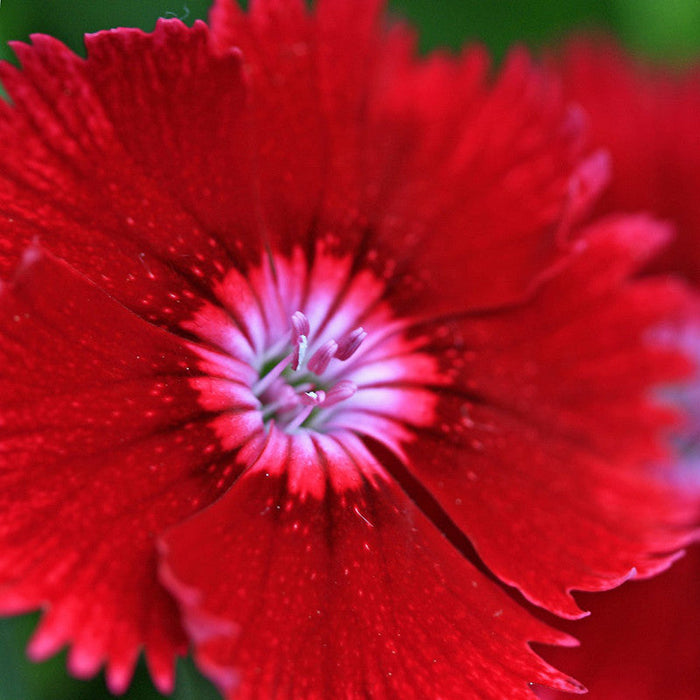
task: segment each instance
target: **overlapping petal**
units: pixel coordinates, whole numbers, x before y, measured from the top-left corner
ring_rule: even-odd
[[[245,14],[230,0],[218,0],[212,12],[212,34],[220,48],[240,47],[246,73],[250,77],[254,140],[260,147],[259,168],[264,216],[270,216],[272,233],[288,244],[290,227],[298,221],[302,237],[331,234],[340,253],[352,251],[383,274],[392,274],[406,293],[405,305],[413,314],[427,308],[432,312],[495,305],[520,296],[561,252],[557,234],[561,214],[570,204],[570,181],[575,178],[582,147],[581,123],[559,98],[556,84],[533,66],[524,52],[515,51],[492,86],[485,52],[473,48],[455,60],[438,54],[427,61],[416,59],[413,35],[401,25],[386,29],[380,0],[329,0],[319,3],[316,14],[308,17],[302,3],[257,0]],[[296,95],[292,102],[278,100],[282,93]],[[289,224],[288,207],[296,215]]]
[[[672,382],[689,371],[688,361],[645,339],[646,333],[668,315],[681,314],[689,302],[684,290],[668,280],[634,284],[627,279],[668,236],[664,229],[645,220],[604,221],[588,233],[567,267],[542,285],[529,303],[492,313],[448,319],[439,328],[419,327],[418,334],[441,361],[443,374],[452,378],[446,387],[433,387],[439,398],[436,418],[430,426],[416,428],[417,438],[405,446],[406,466],[466,533],[487,565],[503,580],[518,587],[529,599],[565,617],[582,614],[568,592],[573,588],[592,591],[612,587],[634,573],[647,576],[667,566],[690,533],[679,526],[692,519],[691,503],[681,508],[674,492],[663,493],[655,479],[644,480],[638,466],[666,454],[654,429],[674,421],[670,410],[650,402],[648,381]]]
[[[164,691],[172,688],[174,655],[185,651],[187,644],[175,606],[156,579],[155,536],[214,499],[234,477],[232,459],[226,459],[192,385],[197,358],[180,340],[142,321],[71,268],[36,247],[27,253],[13,283],[3,286],[0,314],[0,483],[2,510],[0,517],[0,610],[8,614],[44,607],[47,611],[29,649],[34,658],[45,658],[70,642],[69,668],[78,676],[93,675],[105,662],[110,686],[117,691],[126,688],[142,645],[156,684]],[[247,407],[230,391],[227,410],[245,411]]]
[[[0,139],[3,144],[0,172],[0,271],[9,275],[28,244],[38,239],[43,247],[64,259],[130,309],[156,323],[172,328],[191,316],[217,280],[235,263],[243,266],[255,234],[255,256],[259,255],[249,154],[245,144],[245,99],[239,60],[233,52],[214,58],[205,24],[199,23],[191,30],[178,22],[162,21],[151,36],[137,30],[107,31],[86,39],[88,60],[81,59],[53,38],[35,35],[32,46],[15,44],[22,70],[4,63],[0,76],[13,104],[0,103]]]
[[[527,647],[525,640],[565,644],[568,639],[534,620],[452,547],[357,440],[347,436],[294,438],[273,429],[257,462],[217,504],[169,533],[165,540],[163,580],[181,603],[187,627],[197,644],[197,661],[232,698],[275,697],[317,699],[335,697],[409,698],[463,697],[468,688],[478,688],[479,698],[530,698],[532,681],[580,692],[580,686],[544,665]]]

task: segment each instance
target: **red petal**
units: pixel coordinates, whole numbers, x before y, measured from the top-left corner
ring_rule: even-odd
[[[604,595],[581,596],[583,603],[593,611],[589,619],[568,626],[571,632],[581,639],[581,647],[573,652],[546,651],[544,655],[555,660],[558,666],[571,667],[590,689],[591,696],[603,699],[630,698],[637,700],[658,700],[662,698],[677,700],[696,700],[700,695],[700,634],[700,598],[697,593],[700,576],[700,548],[695,547],[667,573],[651,581],[633,582]],[[565,700],[566,696],[553,691],[543,690],[539,693],[542,698]]]
[[[513,54],[495,85],[489,86],[488,62],[481,50],[472,50],[456,60],[440,55],[426,61],[416,59],[413,35],[401,25],[385,32],[380,21],[381,0],[322,0],[313,14],[307,16],[301,2],[256,1],[246,15],[230,0],[218,0],[212,12],[212,33],[219,47],[240,46],[251,84],[251,103],[256,142],[263,145],[259,166],[264,210],[283,247],[289,247],[289,232],[320,237],[331,250],[350,251],[383,275],[396,274],[396,300],[413,313],[495,305],[522,295],[539,273],[548,268],[560,253],[556,234],[570,197],[571,181],[579,178],[580,126],[574,125],[554,86],[520,51]],[[292,99],[279,100],[280,88]],[[432,291],[416,295],[417,287]],[[288,210],[298,215],[290,222]]]
[[[674,381],[688,370],[687,361],[670,350],[652,346],[646,340],[651,328],[686,304],[688,298],[671,283],[653,281],[631,284],[625,280],[664,239],[663,232],[638,220],[614,220],[591,232],[567,268],[544,284],[529,303],[493,314],[456,320],[446,325],[447,334],[434,335],[433,350],[443,355],[443,373],[455,379],[455,388],[440,395],[434,429],[418,431],[417,439],[406,446],[407,466],[469,537],[486,564],[504,581],[518,587],[530,600],[564,616],[579,616],[580,610],[568,593],[571,589],[598,590],[612,587],[636,571],[646,576],[666,567],[689,534],[680,526],[690,515],[660,484],[641,473],[639,465],[665,456],[659,442],[661,428],[668,426],[673,414],[649,402],[650,383]]]
[[[201,22],[191,29],[174,20],[160,22],[152,35],[134,29],[103,32],[86,38],[88,59],[82,59],[48,36],[35,36],[33,46],[14,45],[23,70],[3,63],[0,73],[13,105],[0,103],[0,241],[0,274],[10,273],[28,242],[38,239],[46,249],[63,258],[127,306],[155,323],[173,327],[201,306],[201,296],[211,296],[211,285],[248,253],[259,257],[253,198],[240,62],[233,54],[214,58],[208,43],[208,30]],[[254,253],[242,245],[254,232],[257,238]]]
[[[566,690],[581,691],[577,684],[547,667],[526,647],[529,640],[563,644],[571,641],[531,618],[461,556],[392,481],[386,481],[380,468],[358,442],[319,437],[287,436],[273,429],[260,459],[215,506],[167,534],[164,547],[163,580],[179,600],[196,649],[198,662],[229,697],[329,698],[370,696],[374,698],[462,697],[476,687],[483,698],[532,698],[529,682],[548,683]]]
[[[236,2],[216,3],[211,12],[212,40],[222,52],[230,51],[232,46],[240,49],[248,78],[250,94],[250,126],[254,131],[259,150],[256,157],[256,173],[260,180],[261,212],[265,217],[267,231],[274,241],[275,248],[288,253],[292,243],[302,244],[311,231],[325,179],[329,176],[325,146],[327,139],[319,108],[322,97],[315,81],[317,57],[312,42],[312,27],[300,0],[273,1],[253,2],[250,14],[243,12]]]
[[[410,200],[404,194],[401,204],[415,209],[406,217],[409,222],[428,222],[428,227],[420,234],[417,279],[425,278],[438,295],[426,297],[426,310],[437,313],[446,310],[500,305],[518,297],[531,288],[536,278],[559,258],[561,241],[559,233],[570,195],[571,180],[577,178],[581,138],[580,129],[572,129],[568,114],[551,81],[534,67],[524,53],[516,51],[510,55],[492,88],[482,76],[480,89],[458,105],[448,100],[449,123],[444,123],[445,98],[434,107],[417,98],[415,92],[428,77],[411,76],[404,100],[420,104],[425,112],[422,119],[441,130],[440,157],[430,149],[436,140],[421,139],[428,147],[417,155],[415,171],[410,179]],[[470,85],[464,75],[475,60],[467,53],[458,72],[453,69],[451,82]],[[416,232],[416,224],[407,223],[405,229]],[[409,202],[421,203],[418,211]]]
[[[200,404],[196,390],[198,358],[180,340],[144,322],[61,263],[36,249],[29,252],[15,282],[2,288],[0,308],[0,609],[7,614],[42,607],[48,609],[29,650],[34,658],[43,658],[70,643],[69,668],[78,676],[90,676],[106,663],[110,688],[123,692],[129,680],[142,645],[156,684],[165,691],[173,687],[173,655],[186,651],[186,642],[175,606],[156,579],[154,536],[213,500],[235,476],[232,457],[224,456],[209,414]],[[236,405],[229,395],[229,409]]]

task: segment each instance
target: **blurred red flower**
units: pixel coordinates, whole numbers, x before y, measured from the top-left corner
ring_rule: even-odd
[[[700,67],[676,68],[657,66],[628,56],[612,39],[603,36],[596,39],[584,38],[572,40],[557,61],[556,69],[561,73],[566,97],[581,105],[586,114],[592,144],[606,149],[611,157],[613,175],[596,209],[597,214],[612,211],[646,211],[673,222],[675,236],[671,243],[651,267],[654,271],[678,272],[696,285],[700,285],[700,198],[696,195],[700,173],[700,132],[697,116],[700,111]]]
[[[22,67],[2,66],[2,78],[12,103],[0,106],[0,263],[5,280],[0,299],[0,609],[6,613],[46,609],[29,651],[40,659],[70,643],[69,669],[87,677],[104,665],[111,689],[124,690],[141,647],[159,689],[173,687],[173,658],[192,644],[198,662],[228,697],[531,698],[533,682],[576,691],[581,687],[543,662],[527,643],[569,644],[571,639],[534,619],[504,588],[513,585],[530,601],[566,618],[581,616],[570,590],[606,590],[632,575],[649,576],[667,567],[690,534],[675,495],[639,466],[667,457],[660,436],[675,415],[649,399],[649,389],[685,376],[689,363],[676,349],[649,341],[649,331],[687,307],[686,291],[666,278],[634,278],[669,236],[666,228],[644,216],[612,216],[578,227],[593,201],[584,181],[600,158],[584,148],[581,120],[566,108],[555,86],[518,51],[492,83],[483,51],[416,59],[412,34],[403,26],[385,27],[380,0],[322,0],[310,15],[301,0],[258,0],[247,15],[223,0],[214,7],[211,29],[163,20],[152,34],[122,29],[89,36],[85,60],[46,36],[15,47]]]
[[[700,293],[700,200],[697,195],[700,180],[700,71],[696,66],[682,70],[653,66],[627,55],[611,38],[577,38],[551,63],[561,74],[566,97],[580,104],[588,116],[590,134],[595,145],[609,150],[614,176],[595,210],[598,215],[617,210],[647,211],[665,217],[677,232],[664,252],[646,271],[666,271],[683,277]],[[581,648],[569,654],[554,651],[545,655],[578,676],[596,699],[617,698],[693,700],[700,697],[700,597],[700,551],[696,546],[668,573],[652,581],[630,583],[604,596],[582,596],[583,604],[593,612],[588,620],[567,627],[582,642]],[[700,369],[695,382],[673,397],[687,409],[688,421],[683,432],[676,436],[677,460],[675,477],[690,495],[700,499]],[[700,299],[693,308],[682,336],[685,349],[700,364]],[[542,697],[565,697],[556,692],[542,691]]]

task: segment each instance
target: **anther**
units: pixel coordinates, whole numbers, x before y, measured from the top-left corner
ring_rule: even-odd
[[[329,407],[346,400],[352,397],[357,392],[358,388],[356,384],[349,380],[341,380],[328,390],[323,405],[325,407]]]
[[[328,366],[331,360],[335,355],[339,345],[332,339],[327,341],[313,354],[308,363],[308,369],[318,375],[322,374]]]
[[[310,332],[310,322],[304,313],[300,311],[296,311],[291,317],[292,329],[292,343],[296,343],[299,336],[308,336]]]
[[[337,349],[334,356],[341,361],[347,360],[355,353],[367,336],[367,332],[362,327],[358,327],[341,338],[337,343]]]

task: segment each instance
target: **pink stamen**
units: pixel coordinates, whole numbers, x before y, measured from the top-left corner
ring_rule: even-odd
[[[323,373],[336,353],[338,348],[338,345],[332,338],[323,344],[312,356],[307,365],[309,370],[319,375]]]
[[[293,346],[291,352],[281,360],[262,378],[253,387],[253,391],[264,403],[263,411],[266,418],[283,416],[282,421],[292,415],[291,420],[285,426],[288,431],[296,430],[307,420],[315,408],[331,407],[352,397],[358,390],[357,384],[349,380],[341,380],[326,391],[315,387],[313,383],[299,381],[300,377],[289,383],[278,379],[288,365],[297,372],[304,364],[309,345],[310,323],[306,315],[300,310],[291,315],[291,342]],[[332,359],[346,360],[354,354],[368,335],[362,328],[358,327],[337,341],[330,339],[323,343],[313,354],[306,364],[308,371],[320,375],[324,373]]]
[[[284,358],[272,369],[251,388],[255,396],[261,396],[264,391],[269,388],[274,381],[278,378],[285,368],[289,365],[292,360],[292,356],[291,354]]]
[[[337,349],[335,353],[335,357],[342,361],[349,359],[358,349],[367,336],[367,332],[362,327],[358,327],[341,338],[337,343]]]
[[[294,349],[291,356],[292,368],[295,371],[299,370],[304,361],[308,347],[308,339],[307,335],[302,334],[297,337]]]
[[[319,406],[325,402],[326,398],[326,392],[322,390],[310,390],[300,395],[301,403],[307,406]]]
[[[308,417],[313,409],[313,406],[308,406],[298,414],[295,419],[290,422],[286,427],[286,431],[290,432],[300,427],[303,423]]]
[[[314,408],[322,404],[326,398],[326,393],[320,389],[316,391],[308,391],[299,396],[301,403],[305,405],[304,409],[300,411],[298,415],[287,425],[287,430],[290,431],[294,430],[301,426],[311,413]]]
[[[291,317],[292,329],[292,343],[297,343],[299,336],[305,336],[308,338],[310,331],[310,322],[304,313],[300,311],[296,311]]]
[[[328,390],[323,406],[325,407],[329,407],[348,399],[352,397],[357,392],[358,388],[356,384],[349,380],[341,380]]]
[[[291,341],[294,346],[292,357],[292,369],[296,371],[300,368],[304,361],[308,345],[308,338],[310,331],[310,323],[304,312],[297,311],[292,314],[291,319],[292,328]]]

